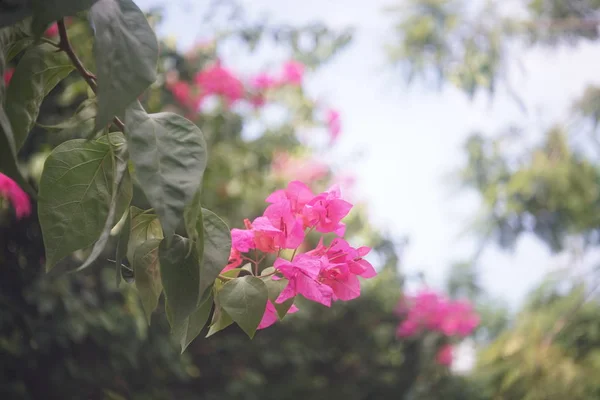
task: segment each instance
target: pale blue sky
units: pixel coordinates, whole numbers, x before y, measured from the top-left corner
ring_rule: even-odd
[[[243,0],[244,4],[255,13],[266,13],[275,22],[303,23],[320,19],[332,28],[355,27],[356,31],[352,45],[318,72],[307,77],[307,86],[310,93],[340,109],[343,121],[343,134],[335,154],[343,158],[358,148],[365,152],[364,157],[350,168],[359,176],[358,191],[367,202],[374,224],[399,236],[408,235],[411,243],[404,254],[403,269],[407,272],[424,271],[432,284],[439,286],[450,263],[469,256],[473,250],[473,240],[459,236],[478,209],[477,197],[465,193],[457,195],[445,179],[446,174],[457,168],[466,158],[461,146],[469,133],[477,128],[491,134],[513,122],[530,128],[531,136],[565,116],[572,101],[588,83],[600,83],[600,54],[598,46],[584,45],[552,51],[537,49],[518,56],[527,72],[512,74],[513,86],[520,91],[530,111],[526,116],[502,90],[491,102],[484,95],[471,102],[463,93],[449,87],[440,92],[418,85],[408,88],[397,71],[393,70],[385,58],[384,43],[390,39],[389,32],[392,22],[382,10],[391,1],[329,0]],[[523,238],[514,254],[508,254],[491,247],[486,250],[481,260],[482,279],[488,290],[507,299],[513,305],[517,304],[528,290],[551,268],[564,265],[565,257],[553,258],[534,238]],[[203,35],[199,20],[200,8],[192,0],[135,0],[145,10],[151,5],[168,3],[166,18],[158,34],[176,36],[180,47],[187,48]],[[235,53],[224,58],[235,65]]]

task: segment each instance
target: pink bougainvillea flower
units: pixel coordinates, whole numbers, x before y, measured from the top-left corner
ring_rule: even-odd
[[[319,274],[322,268],[328,265],[329,263],[326,257],[317,257],[306,254],[298,254],[292,262],[279,258],[275,262],[274,267],[289,281],[287,285],[276,300],[277,303],[281,303],[299,294],[308,299],[324,305],[330,307],[332,302],[333,292],[332,288],[318,281]]]
[[[376,272],[372,265],[368,261],[363,259],[371,250],[369,247],[364,246],[357,248],[350,246],[347,241],[341,238],[335,238],[332,242],[326,252],[330,262],[346,264],[350,273],[366,278],[371,278],[376,276]]]
[[[9,200],[13,207],[18,220],[31,214],[31,205],[29,197],[13,180],[0,172],[0,194]]]
[[[267,303],[264,315],[257,329],[263,329],[268,327],[272,325],[280,319],[278,318],[277,311],[275,307],[270,300]],[[292,305],[286,314],[291,314],[295,313],[300,310],[294,305]]]
[[[277,252],[279,249],[284,248],[286,239],[283,231],[274,226],[274,225],[269,218],[263,216],[255,219],[252,223],[252,230],[254,233],[254,243],[256,244],[256,248],[262,252],[271,253]]]
[[[305,68],[303,64],[299,62],[291,60],[285,63],[282,69],[281,84],[287,84],[294,85],[298,86],[302,84],[303,77]]]
[[[333,264],[329,263],[320,271],[320,281],[333,289],[333,300],[341,300],[346,301],[351,300],[360,296],[360,283],[356,275],[350,272],[347,264]]]
[[[277,80],[269,74],[263,72],[258,74],[251,79],[250,83],[252,87],[258,90],[267,90],[272,88],[277,85]]]
[[[341,194],[339,186],[335,185],[327,191],[320,194],[313,198],[306,206],[304,212],[305,217],[310,225],[316,227],[317,232],[327,233],[334,232],[339,236],[343,236],[345,229],[345,224],[340,222],[349,212],[352,208],[352,204],[346,201],[341,199]]]
[[[271,204],[266,209],[263,216],[267,217],[271,224],[284,234],[282,240],[279,244],[281,248],[290,249],[294,249],[300,246],[304,240],[305,235],[304,230],[304,225],[302,219],[294,214],[291,201],[286,198]]]
[[[416,295],[401,301],[405,318],[398,328],[398,336],[412,335],[411,330],[404,327],[409,326],[416,326],[415,332],[419,332],[423,329],[440,333],[449,337],[453,336],[466,337],[472,333],[479,323],[479,318],[468,302],[462,301],[451,301],[432,291],[428,290],[423,290]]]
[[[326,115],[326,120],[331,137],[332,142],[336,140],[341,132],[341,124],[340,115],[337,110],[329,109]]]
[[[275,203],[281,203],[289,201],[291,212],[295,215],[301,215],[305,205],[314,198],[314,194],[308,186],[299,181],[291,181],[285,189],[275,191],[267,197],[266,202],[274,204]]]
[[[244,88],[242,82],[227,69],[221,66],[221,64],[218,60],[215,64],[204,69],[196,74],[195,79],[196,84],[202,89],[202,93],[204,96],[213,95],[219,95],[225,98],[228,105],[231,105],[242,98],[244,94]]]
[[[14,68],[9,68],[4,71],[4,77],[3,75],[5,85],[8,85],[10,82],[14,73]]]
[[[251,249],[256,248],[256,245],[254,241],[254,237],[255,235],[253,231],[249,220],[246,218],[244,222],[247,229],[239,229],[235,228],[231,230],[232,244],[232,248],[233,248],[241,253],[247,252]]]
[[[44,36],[49,37],[54,37],[58,35],[59,33],[58,26],[56,22],[55,22],[47,28],[48,29],[44,32]]]
[[[241,253],[233,247],[231,249],[229,258],[228,263],[225,267],[221,272],[222,273],[236,268],[241,265],[243,260],[242,259]]]
[[[416,321],[408,319],[404,321],[398,326],[397,333],[398,337],[409,337],[413,336],[419,332],[420,328],[419,324]]]
[[[440,350],[437,352],[436,358],[436,362],[441,365],[444,366],[449,366],[452,364],[453,360],[453,349],[451,345],[447,344],[443,346],[442,346]]]

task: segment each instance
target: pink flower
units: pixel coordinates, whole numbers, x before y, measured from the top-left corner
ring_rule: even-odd
[[[263,72],[258,74],[251,79],[251,86],[256,89],[261,90],[267,90],[272,88],[277,85],[277,80],[269,74]]]
[[[47,28],[48,29],[44,32],[44,36],[48,37],[52,37],[57,36],[59,32],[57,23],[55,22]]]
[[[225,267],[221,272],[222,273],[236,268],[241,265],[243,260],[242,261],[241,253],[233,247],[231,249],[229,258],[228,263]]]
[[[19,219],[31,215],[31,204],[28,196],[13,180],[0,172],[0,194],[9,200],[14,208],[17,219]]]
[[[356,275],[350,272],[347,264],[330,264],[321,269],[320,275],[320,281],[333,289],[333,300],[341,300],[346,301],[351,300],[360,296],[360,283]]]
[[[286,189],[276,191],[267,197],[266,202],[274,204],[277,203],[289,202],[291,211],[294,215],[301,215],[304,208],[307,203],[314,198],[314,195],[308,186],[299,181],[293,181],[288,184]]]
[[[271,204],[266,209],[263,216],[267,217],[271,224],[284,234],[280,244],[281,248],[290,249],[294,249],[300,246],[304,240],[305,236],[302,218],[296,216],[293,210],[291,201],[286,198]]]
[[[279,320],[278,316],[277,311],[271,301],[269,300],[267,303],[264,315],[257,329],[263,329],[268,327],[272,325]],[[294,305],[292,305],[287,313],[292,314],[300,310]]]
[[[275,262],[274,267],[289,281],[287,285],[276,300],[277,303],[281,303],[299,294],[308,299],[324,305],[330,307],[332,302],[333,292],[332,288],[318,281],[320,271],[329,264],[327,257],[317,257],[306,254],[298,254],[292,262],[279,258]]]
[[[305,207],[304,214],[310,226],[315,226],[318,232],[327,233],[334,232],[339,236],[343,236],[345,231],[345,224],[340,222],[349,212],[353,205],[346,201],[341,199],[341,194],[339,186],[335,185],[329,190],[318,195],[309,202]]]
[[[298,86],[302,84],[302,82],[304,71],[304,65],[296,61],[287,61],[283,66],[281,81],[284,84],[296,85]]]
[[[280,248],[285,248],[286,240],[284,232],[273,225],[269,218],[263,216],[255,219],[252,224],[252,230],[254,233],[254,243],[256,244],[256,248],[262,252],[271,253],[277,252]]]
[[[195,77],[195,81],[203,91],[203,95],[219,95],[224,97],[227,101],[228,105],[230,105],[242,98],[244,94],[244,88],[242,82],[228,70],[221,66],[219,60],[215,64],[199,72]]]
[[[416,334],[420,331],[420,327],[417,321],[408,319],[402,322],[398,327],[397,331],[397,335],[400,337],[410,337]]]
[[[336,110],[331,109],[327,111],[326,119],[331,138],[331,142],[335,141],[338,137],[341,131],[340,113]]]
[[[405,319],[400,325],[397,332],[399,336],[410,336],[424,329],[442,334],[449,337],[454,336],[465,337],[471,334],[477,326],[479,322],[479,318],[474,311],[469,303],[462,301],[451,301],[431,291],[426,290],[420,292],[415,296],[410,299],[410,303],[407,311],[404,301],[401,302],[403,308],[406,315]]]
[[[453,360],[453,349],[451,345],[447,344],[446,344],[439,350],[436,356],[436,362],[441,365],[444,366],[449,366],[452,364]]]
[[[4,71],[4,82],[6,86],[10,83],[11,80],[14,73],[14,68],[9,68]]]
[[[252,230],[252,226],[247,218],[244,222],[247,228],[244,230],[235,228],[231,230],[232,242],[232,248],[242,253],[248,252],[251,249],[256,248],[254,240],[255,233]]]

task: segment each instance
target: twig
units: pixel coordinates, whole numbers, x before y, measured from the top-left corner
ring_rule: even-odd
[[[87,83],[94,93],[97,94],[96,76],[86,69],[81,61],[75,53],[69,41],[65,24],[63,18],[57,21],[60,40],[58,44],[58,48],[66,53],[69,58],[79,73]],[[114,117],[113,122],[121,131],[125,131],[125,125],[118,117]]]

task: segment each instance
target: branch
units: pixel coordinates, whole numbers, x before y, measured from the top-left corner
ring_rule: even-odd
[[[95,75],[88,71],[75,53],[69,41],[65,24],[63,18],[57,21],[60,40],[58,46],[59,49],[65,52],[79,73],[87,83],[94,93],[97,94],[97,84]],[[125,129],[125,125],[118,117],[114,117],[113,122],[123,133]]]

